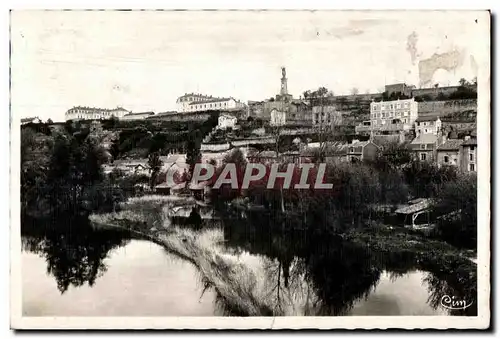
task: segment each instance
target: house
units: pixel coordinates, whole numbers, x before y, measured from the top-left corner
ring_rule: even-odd
[[[42,120],[40,118],[36,117],[30,117],[28,118],[21,118],[21,125],[22,125],[31,124],[29,123],[37,124],[42,123]]]
[[[234,129],[236,125],[237,121],[237,118],[231,115],[225,114],[221,114],[218,119],[218,123],[217,128],[220,129],[225,129],[229,128]]]
[[[282,126],[286,124],[286,114],[284,111],[275,109],[272,109],[270,115],[271,117],[270,124],[274,126]]]
[[[460,139],[448,139],[442,144],[437,147],[436,152],[436,162],[439,167],[449,165],[455,166],[459,166],[461,161],[460,152],[464,140]]]
[[[477,154],[478,156],[477,147],[477,138],[472,137],[470,136],[466,136],[462,144],[462,148],[460,152],[460,158],[462,159],[461,164],[461,170],[464,172],[477,172]]]
[[[197,200],[204,200],[205,197],[210,191],[209,181],[203,181],[205,182],[200,182],[196,184],[195,184],[191,182],[188,186],[189,190],[194,198]]]
[[[439,138],[438,135],[432,134],[421,134],[414,139],[410,144],[410,149],[414,154],[415,159],[422,161],[433,161],[435,157],[435,153],[438,143]]]
[[[425,116],[423,117],[418,117],[415,121],[415,132],[417,137],[423,134],[432,134],[436,135],[440,134],[442,126],[442,123],[439,117],[433,116]]]
[[[342,116],[341,112],[337,111],[335,105],[329,105],[325,106],[312,106],[312,112],[311,116],[312,120],[312,126],[327,126],[338,125],[342,124]]]
[[[360,160],[358,161],[372,160],[376,160],[377,154],[380,149],[380,147],[371,141],[360,141],[355,139],[348,147],[347,153],[347,157],[349,161],[353,161]]]

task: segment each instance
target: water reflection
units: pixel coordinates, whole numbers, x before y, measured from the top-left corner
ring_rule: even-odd
[[[148,241],[131,239],[129,234],[123,232],[92,229],[85,220],[73,220],[69,218],[64,221],[60,220],[25,220],[23,226],[22,281],[23,315],[28,316],[211,316],[215,314],[215,294],[212,290],[202,291],[201,281],[196,268],[189,263],[170,255],[161,247]]]
[[[427,314],[476,315],[478,310],[475,304],[466,309],[449,311],[441,306],[441,300],[444,295],[456,296],[457,299],[475,300],[476,295],[475,280],[464,281],[465,272],[461,272],[459,267],[453,268],[447,273],[430,259],[426,261],[418,260],[412,252],[390,253],[378,251],[348,242],[337,236],[305,230],[276,227],[276,222],[260,215],[253,218],[224,218],[224,238],[228,247],[268,258],[272,264],[266,264],[267,279],[276,283],[270,289],[274,296],[276,305],[282,304],[283,297],[299,286],[307,299],[302,314],[319,316],[357,314],[367,312],[371,315],[394,314]],[[407,291],[418,289],[419,303]],[[368,311],[370,303],[378,306]],[[403,287],[405,282],[412,282],[407,288]]]
[[[476,300],[476,282],[472,277],[468,279],[465,269],[451,260],[446,270],[431,260],[417,260],[410,251],[396,254],[378,251],[345,241],[341,237],[305,230],[286,231],[276,222],[262,218],[255,220],[249,219],[225,218],[222,226],[227,250],[233,253],[247,253],[242,257],[246,264],[253,259],[263,268],[259,272],[262,282],[266,284],[264,297],[273,300],[268,305],[277,305],[274,314],[331,316],[336,315],[427,315],[435,314],[477,315],[477,304],[466,309],[448,311],[441,306],[442,296],[447,295],[470,301]],[[215,293],[191,265],[179,260],[179,264],[164,263],[164,259],[170,256],[164,251],[144,250],[126,232],[111,230],[93,230],[86,220],[68,217],[55,220],[22,220],[23,250],[37,255],[28,260],[22,272],[31,271],[36,266],[44,265],[50,279],[55,280],[59,294],[71,294],[69,299],[80,305],[73,310],[68,302],[57,299],[53,292],[38,294],[41,284],[29,274],[22,277],[26,284],[23,289],[32,300],[59,300],[52,306],[45,306],[44,310],[51,309],[54,314],[65,315],[75,314],[106,315],[212,315],[220,313],[224,315],[240,315]],[[138,246],[142,251],[126,254]],[[71,286],[85,292],[75,293]],[[114,273],[107,272],[108,267],[114,267]],[[176,305],[181,297],[183,305]],[[199,306],[200,297],[204,302]],[[114,260],[105,260],[111,256]]]
[[[81,286],[87,282],[91,287],[98,277],[106,271],[106,267],[103,262],[110,250],[124,245],[130,240],[125,232],[111,230],[99,231],[93,230],[86,219],[69,217],[65,218],[41,220],[24,219],[22,223],[22,249],[38,254],[45,259],[47,266],[47,272],[55,278],[59,291],[64,293],[70,285]]]

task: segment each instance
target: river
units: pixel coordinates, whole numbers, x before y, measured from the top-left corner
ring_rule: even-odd
[[[111,232],[90,231],[82,227],[79,231],[67,232],[54,231],[45,232],[43,237],[23,234],[22,271],[23,316],[215,316],[222,315],[215,291],[209,288],[205,290],[200,276],[195,267],[165,251],[162,247],[144,240],[131,239],[127,235]],[[438,292],[444,291],[443,282],[427,272],[408,267],[396,270],[382,269],[367,255],[349,247],[337,246],[335,250],[318,255],[310,249],[303,270],[307,271],[308,281],[322,301],[326,315],[448,315],[448,311],[435,303]],[[286,269],[289,258],[279,241],[271,240],[263,244],[235,232],[231,234],[225,231],[227,246],[248,252],[250,257],[258,258],[264,254],[277,257],[283,268],[278,274],[293,284],[294,274]],[[314,247],[321,248],[317,241]]]

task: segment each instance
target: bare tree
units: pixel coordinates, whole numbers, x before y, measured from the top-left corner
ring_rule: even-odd
[[[321,97],[319,102],[320,106],[319,118],[316,122],[315,131],[318,136],[320,145],[318,152],[318,161],[321,162],[325,161],[327,147],[328,143],[334,139],[335,127],[341,124],[341,117],[339,112],[332,106],[328,104],[327,97]]]
[[[351,90],[351,94],[354,95],[360,94],[359,93],[359,89],[355,87],[354,86]]]

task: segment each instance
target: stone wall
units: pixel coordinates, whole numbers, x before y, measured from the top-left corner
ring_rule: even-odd
[[[471,110],[477,111],[477,99],[464,99],[462,100],[451,100],[441,101],[419,102],[418,105],[418,112],[419,116],[438,116],[443,117],[450,114]]]

